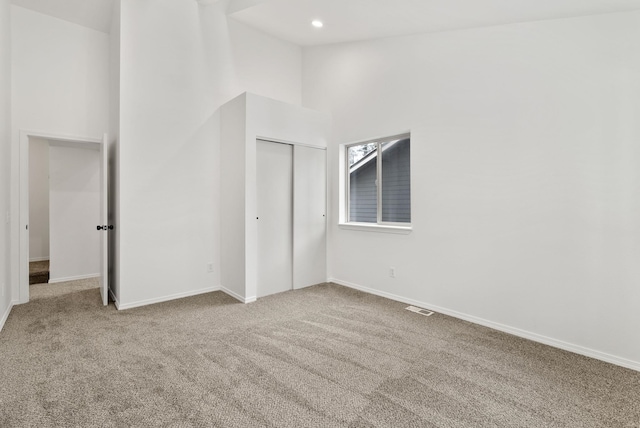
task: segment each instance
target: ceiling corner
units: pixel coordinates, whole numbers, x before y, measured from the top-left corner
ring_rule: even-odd
[[[227,12],[227,16],[235,13],[255,6],[262,3],[265,3],[272,0],[231,0],[228,7]]]

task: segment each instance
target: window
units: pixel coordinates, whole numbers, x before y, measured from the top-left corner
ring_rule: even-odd
[[[359,143],[346,146],[346,184],[347,188],[346,197],[346,218],[348,223],[397,224],[405,226],[411,224],[410,171],[410,134],[402,135]]]

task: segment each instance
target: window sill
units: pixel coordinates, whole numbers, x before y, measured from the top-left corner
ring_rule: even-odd
[[[351,230],[357,230],[371,232],[389,233],[398,234],[408,234],[412,232],[412,225],[407,226],[385,225],[365,223],[339,223],[338,225],[340,229]]]

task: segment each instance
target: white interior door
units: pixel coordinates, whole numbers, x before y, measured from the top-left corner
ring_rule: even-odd
[[[293,156],[291,145],[269,142],[257,140],[257,278],[257,296],[261,297],[292,289],[293,253]]]
[[[105,132],[100,149],[101,161],[101,182],[100,186],[101,208],[101,220],[103,228],[101,232],[101,285],[100,289],[103,305],[108,305],[108,245],[108,196],[107,192],[108,174],[108,138]]]
[[[294,259],[293,284],[296,289],[321,283],[326,282],[326,150],[296,145],[294,149]]]

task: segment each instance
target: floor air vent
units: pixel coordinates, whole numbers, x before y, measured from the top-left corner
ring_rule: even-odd
[[[429,310],[413,306],[409,306],[405,309],[416,313],[418,313],[426,316],[430,316],[435,313]]]

